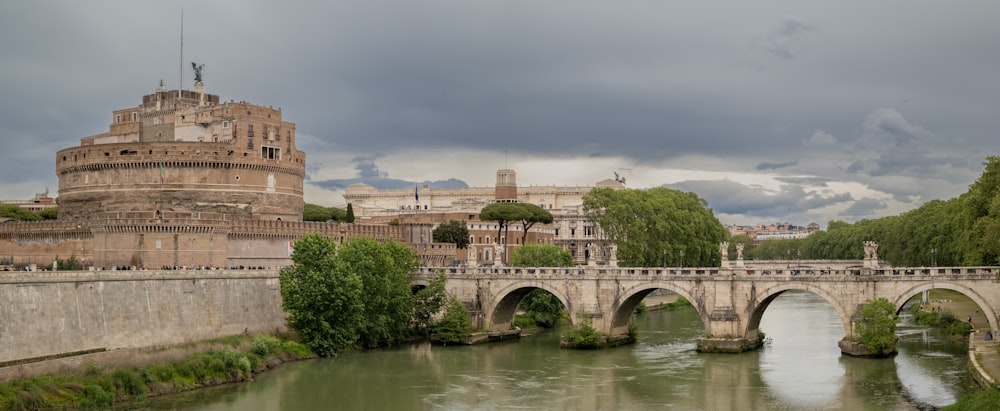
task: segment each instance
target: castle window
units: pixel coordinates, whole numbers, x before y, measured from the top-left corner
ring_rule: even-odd
[[[132,115],[132,122],[136,122],[137,120],[137,112],[133,112]]]
[[[225,128],[229,128],[229,122],[227,121],[223,121],[222,123],[222,127]]]
[[[275,147],[261,146],[261,155],[263,159],[276,160],[280,160],[280,149]]]
[[[240,176],[238,175],[236,175],[235,178],[236,181],[239,181],[240,180]]]
[[[121,122],[121,115],[119,114],[115,116],[115,124],[120,124]]]

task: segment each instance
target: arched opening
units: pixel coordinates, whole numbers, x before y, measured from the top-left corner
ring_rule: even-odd
[[[996,312],[988,300],[972,289],[956,284],[935,282],[920,285],[905,291],[893,301],[897,309],[897,315],[906,317],[921,326],[939,329],[946,334],[958,339],[975,331],[980,339],[993,338],[993,334],[998,328],[997,319],[989,314]]]
[[[572,307],[567,304],[567,298],[556,290],[534,285],[516,285],[500,293],[501,298],[497,301],[490,314],[490,329],[496,331],[502,331],[512,329],[515,325],[515,317],[519,311],[525,313],[528,307],[520,308],[520,306],[534,290],[543,290],[534,293],[528,303],[538,304],[531,309],[538,309],[545,307],[553,308],[556,303],[561,306],[561,311],[570,312]],[[551,315],[550,311],[541,315]]]
[[[647,307],[657,304],[668,304],[672,302],[684,302],[691,301],[691,297],[686,291],[668,284],[649,284],[625,292],[626,297],[622,299],[614,310],[610,326],[609,335],[616,336],[629,334],[638,307],[642,304]],[[704,313],[698,311],[698,315],[704,324],[705,318]],[[699,309],[695,305],[694,309]]]
[[[805,283],[789,283],[789,284],[758,291],[758,294],[764,296],[761,301],[753,310],[749,319],[744,337],[749,340],[756,340],[759,336],[761,322],[769,306],[786,291],[797,291],[791,295],[798,297],[802,291],[817,296],[812,298],[804,297],[807,299],[811,299],[815,301],[823,300],[827,304],[818,303],[819,306],[832,306],[838,317],[843,330],[843,334],[838,340],[844,336],[852,335],[852,330],[851,317],[854,313],[848,312],[842,307],[836,304],[837,299],[825,292],[822,288],[811,286]]]

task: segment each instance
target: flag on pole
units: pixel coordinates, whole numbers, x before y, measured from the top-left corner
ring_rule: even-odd
[[[419,198],[418,187],[419,186],[415,185],[415,192],[414,190],[415,196],[415,201],[418,202],[419,202]]]
[[[160,175],[161,189],[163,188],[164,182],[164,170],[163,163],[161,160],[159,164],[160,166]]]

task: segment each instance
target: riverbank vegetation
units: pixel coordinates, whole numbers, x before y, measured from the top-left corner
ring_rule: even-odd
[[[563,303],[554,295],[543,289],[534,289],[520,302],[514,320],[514,326],[524,329],[535,328],[551,328],[564,319],[568,318],[565,312]],[[512,250],[510,264],[516,267],[563,267],[572,265],[572,257],[569,252],[556,245],[550,244],[525,244]]]
[[[940,328],[946,330],[951,336],[966,336],[970,334],[973,329],[972,324],[968,322],[959,320],[954,314],[947,310],[941,310],[937,311],[931,310],[924,310],[920,304],[912,304],[911,311],[915,323],[926,326]]]
[[[863,348],[864,353],[852,353],[850,355],[878,357],[887,357],[897,352],[897,338],[895,334],[896,323],[898,319],[895,313],[895,306],[885,298],[877,298],[864,305],[860,311],[860,317],[854,324],[859,336],[856,340],[846,340],[860,343]]]
[[[862,241],[875,239],[879,244],[879,258],[895,266],[971,266],[1000,264],[1000,156],[988,156],[984,163],[984,171],[965,193],[953,199],[930,201],[915,209],[899,215],[848,223],[841,221],[830,221],[825,231],[816,232],[804,239],[767,240],[754,247],[746,236],[735,236],[730,240],[731,248],[738,242],[745,243],[744,258],[761,260],[794,258],[811,259],[863,259]]]
[[[420,265],[416,254],[404,245],[390,240],[382,242],[367,238],[350,239],[339,246],[331,239],[312,232],[295,242],[292,257],[293,265],[282,269],[279,275],[283,307],[288,314],[287,325],[300,335],[304,343],[320,356],[331,356],[344,350],[390,346],[400,342],[417,338],[426,338],[434,329],[433,318],[443,307],[447,300],[444,288],[447,277],[440,272],[424,291],[413,294],[409,275]],[[465,320],[468,327],[469,318],[466,312]]]
[[[297,342],[278,337],[262,335],[258,336],[235,336],[208,341],[206,349],[195,347],[194,352],[176,360],[140,366],[106,369],[92,362],[85,365],[79,372],[35,377],[0,384],[0,410],[34,410],[58,408],[94,408],[105,409],[116,403],[125,402],[140,404],[150,397],[186,391],[204,387],[249,380],[259,373],[284,362],[316,357],[307,347]]]

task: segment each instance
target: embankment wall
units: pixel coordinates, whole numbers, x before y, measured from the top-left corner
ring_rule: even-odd
[[[179,270],[173,271],[14,272],[0,272],[0,363],[30,358],[44,357],[85,350],[107,350],[174,345],[247,332],[258,333],[285,330],[285,315],[281,307],[280,287],[277,270]]]

